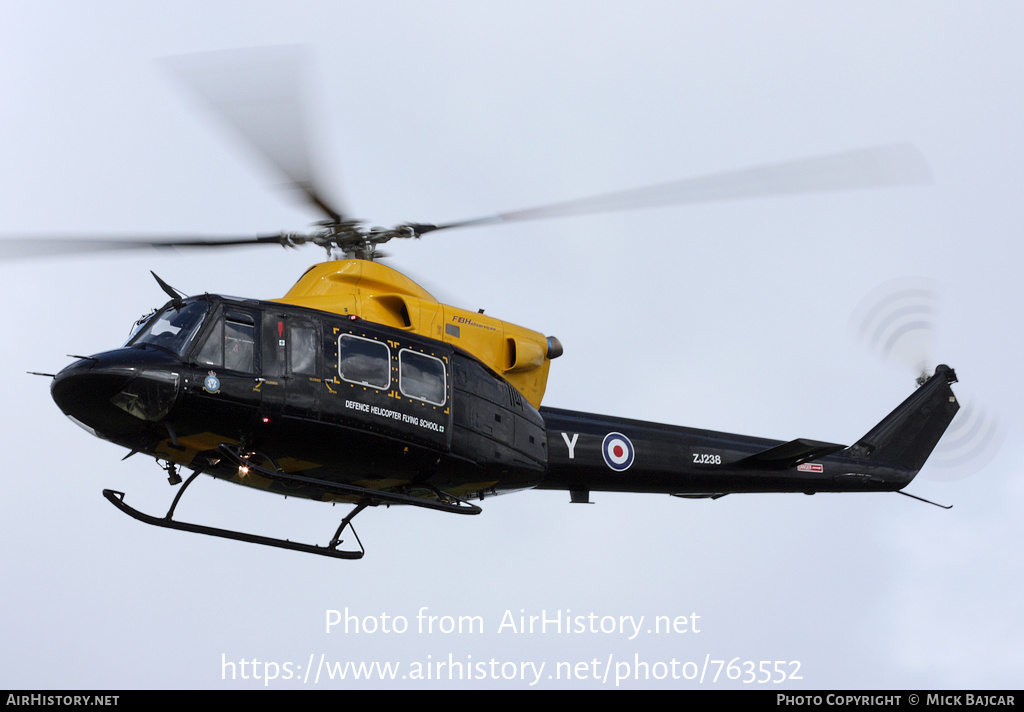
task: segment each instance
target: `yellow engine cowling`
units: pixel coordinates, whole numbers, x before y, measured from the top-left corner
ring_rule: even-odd
[[[309,269],[279,302],[286,303],[346,316],[350,315],[452,344],[475,356],[508,381],[535,407],[539,407],[545,391],[550,359],[561,354],[561,348],[557,341],[534,331],[481,314],[441,304],[423,288],[404,275],[382,264],[364,260],[342,260],[318,264]]]

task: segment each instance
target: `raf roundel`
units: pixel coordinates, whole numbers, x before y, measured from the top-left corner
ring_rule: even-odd
[[[634,462],[634,449],[632,444],[626,436],[620,433],[613,432],[606,435],[603,442],[602,449],[604,460],[608,467],[616,471],[626,471]]]

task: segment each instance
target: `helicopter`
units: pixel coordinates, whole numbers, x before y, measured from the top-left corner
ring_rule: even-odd
[[[366,552],[351,522],[368,507],[403,505],[476,516],[487,497],[533,489],[567,491],[572,503],[589,503],[592,491],[663,494],[688,499],[715,499],[739,493],[896,492],[919,499],[906,491],[960,408],[951,386],[958,381],[952,368],[940,364],[907,399],[851,446],[802,438],[780,441],[548,407],[542,403],[552,363],[564,352],[559,339],[485,314],[444,304],[409,277],[379,261],[381,244],[444,230],[645,207],[785,194],[917,184],[929,175],[917,150],[905,145],[886,146],[766,166],[464,220],[436,224],[409,222],[390,228],[368,227],[337,206],[318,185],[298,134],[285,155],[246,121],[293,113],[293,96],[241,112],[200,81],[211,73],[199,72],[190,79],[201,98],[275,167],[322,218],[314,232],[234,237],[78,240],[67,238],[9,239],[0,244],[0,254],[45,252],[57,247],[86,251],[156,247],[204,249],[245,245],[320,246],[330,259],[311,267],[281,299],[263,300],[208,294],[186,296],[153,273],[169,302],[138,320],[124,346],[80,358],[51,376],[51,397],[65,415],[92,435],[155,460],[177,492],[163,517],[145,513],[127,504],[124,492],[105,489],[102,495],[121,512],[150,525],[342,559],[360,559]],[[352,505],[327,544],[317,545],[183,521],[173,515],[187,488],[202,475],[285,496]]]

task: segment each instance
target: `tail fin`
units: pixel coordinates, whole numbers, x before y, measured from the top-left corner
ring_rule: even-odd
[[[905,468],[916,472],[920,470],[959,409],[959,403],[949,386],[957,381],[954,370],[945,365],[938,365],[934,375],[884,419],[850,448],[851,453],[883,464]]]

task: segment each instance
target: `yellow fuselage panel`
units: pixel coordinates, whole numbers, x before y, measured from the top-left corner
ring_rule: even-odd
[[[406,276],[381,264],[364,260],[344,260],[318,264],[308,270],[284,297],[276,301],[346,316],[353,315],[365,320],[413,332],[422,336],[452,344],[475,356],[506,379],[535,407],[539,407],[545,391],[549,366],[547,338],[540,333],[481,314],[441,304],[425,290]]]

